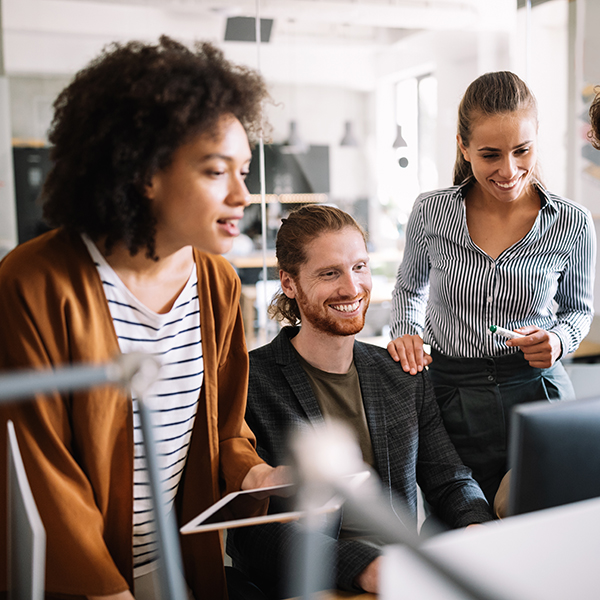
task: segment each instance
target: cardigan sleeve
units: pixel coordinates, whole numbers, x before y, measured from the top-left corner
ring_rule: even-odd
[[[214,294],[215,316],[217,335],[218,366],[217,377],[219,462],[222,493],[226,494],[240,489],[243,480],[251,468],[264,462],[256,452],[256,443],[254,435],[247,424],[245,418],[248,384],[249,363],[241,310],[239,302],[241,285],[238,277],[232,273],[232,269],[228,263],[215,274],[218,282],[218,294]]]
[[[255,438],[245,420],[248,373],[248,357],[245,345],[241,313],[239,308],[236,313],[236,318],[231,334],[230,348],[227,358],[220,367],[218,375],[219,383],[219,438],[221,475],[225,483],[224,494],[240,489],[243,480],[250,469],[255,466],[264,462],[257,454],[255,448]]]
[[[10,417],[14,422],[27,474],[47,535],[46,591],[56,593],[106,595],[130,589],[128,583],[115,564],[104,538],[105,528],[103,516],[97,504],[95,492],[88,476],[79,461],[80,448],[73,427],[73,395],[37,395],[35,401],[2,407],[0,426],[1,477],[5,478],[6,450],[6,420]],[[72,361],[68,348],[73,325],[69,320],[69,312],[59,279],[38,268],[30,269],[30,263],[36,260],[35,256],[20,253],[15,256],[8,255],[0,265],[0,360],[0,369],[5,370],[24,368],[51,368]],[[79,393],[77,401],[82,410],[87,402],[101,402],[110,392],[105,387],[98,395]],[[5,554],[5,498],[0,500],[3,511],[0,517],[0,546]]]

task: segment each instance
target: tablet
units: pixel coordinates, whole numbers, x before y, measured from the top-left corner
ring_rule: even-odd
[[[227,495],[179,529],[182,534],[187,534],[262,524],[272,522],[285,522],[299,519],[304,516],[306,511],[298,510],[298,496],[300,487],[296,484],[286,484],[270,487],[234,492]],[[329,498],[325,498],[322,504],[315,512],[319,514],[333,512],[339,509],[344,502],[340,497],[332,494]],[[369,472],[365,471],[351,476],[353,480],[352,485],[359,485],[369,477]],[[268,507],[270,512],[264,515]]]

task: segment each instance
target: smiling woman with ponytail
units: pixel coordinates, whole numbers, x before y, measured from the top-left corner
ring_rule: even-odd
[[[457,153],[452,187],[422,194],[416,199],[407,229],[405,251],[393,295],[390,353],[405,371],[415,374],[429,366],[445,425],[464,463],[469,466],[491,503],[506,469],[508,426],[511,409],[515,404],[544,399],[551,401],[573,397],[573,388],[559,359],[575,350],[589,329],[593,313],[592,296],[595,264],[595,234],[590,211],[543,188],[539,173],[537,138],[538,123],[536,99],[523,81],[509,71],[484,74],[469,85],[458,108]],[[516,340],[501,337],[490,330],[493,325],[518,332]],[[431,346],[430,355],[423,350],[424,342]]]

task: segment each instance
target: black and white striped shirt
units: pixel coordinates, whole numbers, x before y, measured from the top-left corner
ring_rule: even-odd
[[[98,270],[109,306],[120,348],[123,353],[142,352],[158,356],[162,363],[160,378],[148,390],[146,400],[150,408],[155,435],[157,456],[163,487],[170,508],[172,505],[186,460],[204,374],[200,327],[199,303],[197,289],[197,275],[195,265],[187,283],[170,311],[164,314],[155,313],[142,304],[126,287],[89,238],[82,236]],[[157,551],[154,521],[137,400],[133,397],[134,421],[134,500],[133,533],[134,576],[138,577],[156,569]]]
[[[467,183],[461,185],[420,195],[415,202],[407,227],[404,257],[399,269],[393,296],[391,333],[393,338],[406,334],[418,334],[435,349],[451,357],[500,356],[518,351],[505,345],[505,339],[490,333],[489,326],[496,325],[511,329],[534,324],[559,336],[564,354],[574,351],[589,329],[593,314],[593,285],[595,269],[595,231],[590,212],[573,202],[550,193],[538,186],[542,205],[534,224],[526,236],[493,259],[473,243],[468,231],[464,198]]]

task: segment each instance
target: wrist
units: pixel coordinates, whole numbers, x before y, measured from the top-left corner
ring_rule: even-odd
[[[564,354],[564,348],[563,341],[560,335],[553,331],[549,331],[548,333],[554,336],[555,342],[553,345],[553,355],[554,361],[560,360],[560,359]]]
[[[274,468],[265,463],[261,463],[254,466],[248,471],[241,484],[241,489],[244,490],[252,489],[261,487],[263,482],[273,469]]]

